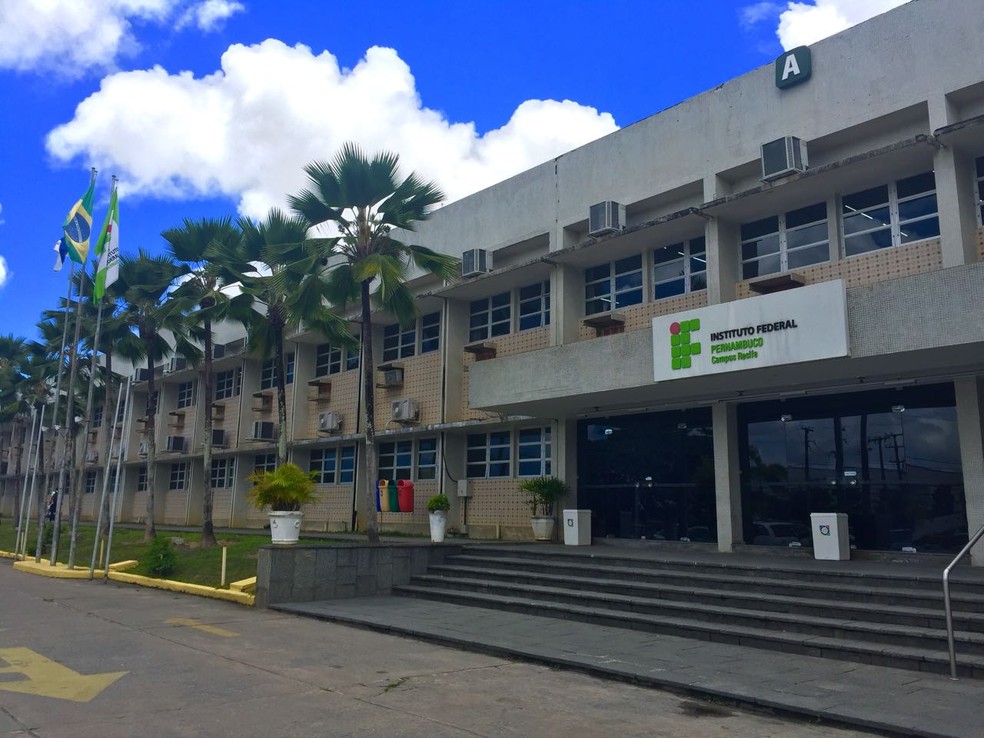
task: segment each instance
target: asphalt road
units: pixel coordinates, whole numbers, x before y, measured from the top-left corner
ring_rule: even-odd
[[[295,736],[563,736],[567,738],[602,736],[780,737],[859,736],[864,733],[807,724],[589,677],[228,603],[110,583],[47,579],[13,571],[10,560],[0,560],[0,735],[88,738],[196,736],[278,737]]]

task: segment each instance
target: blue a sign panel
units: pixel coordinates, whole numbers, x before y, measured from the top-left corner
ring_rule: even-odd
[[[775,61],[775,80],[777,88],[784,89],[799,84],[808,80],[812,73],[812,61],[810,49],[804,45],[793,49],[783,54]]]

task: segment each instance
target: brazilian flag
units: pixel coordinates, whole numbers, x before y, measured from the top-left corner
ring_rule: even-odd
[[[95,178],[94,173],[90,179],[90,184],[85,194],[70,210],[63,226],[69,256],[75,263],[84,264],[88,256],[92,222],[92,207],[94,196]]]

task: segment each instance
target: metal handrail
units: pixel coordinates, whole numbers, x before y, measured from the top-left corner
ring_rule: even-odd
[[[957,680],[957,671],[954,636],[952,612],[949,588],[949,576],[952,569],[984,535],[984,527],[983,525],[943,571],[943,582],[945,613],[950,667],[950,680]]]

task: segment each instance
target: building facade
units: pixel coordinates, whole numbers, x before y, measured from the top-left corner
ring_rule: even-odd
[[[412,329],[376,315],[376,376],[365,376],[357,355],[305,333],[291,339],[288,395],[291,460],[319,473],[319,502],[306,508],[307,528],[346,531],[358,525],[364,495],[360,382],[376,382],[381,478],[414,480],[415,510],[380,514],[384,530],[425,531],[427,498],[442,490],[454,500],[449,525],[476,538],[527,538],[529,513],[517,486],[524,477],[554,474],[571,484],[569,507],[590,508],[596,537],[714,542],[726,552],[738,545],[808,546],[810,512],[846,512],[857,549],[955,553],[984,522],[984,53],[984,19],[975,0],[916,0],[435,212],[414,236],[417,243],[463,258],[463,277],[447,286],[416,278],[420,315]],[[265,519],[245,503],[249,472],[274,464],[276,414],[270,363],[245,355],[239,335],[218,335],[215,397],[202,398],[196,372],[177,363],[160,368],[157,496],[160,522],[193,524],[200,519],[204,412],[213,413],[218,447],[211,470],[216,525],[260,527]],[[114,427],[107,408],[86,452],[86,489],[100,490],[103,471],[94,450],[112,427],[124,440],[121,519],[142,518],[146,492],[141,423],[123,417]],[[7,467],[1,511],[11,510],[22,444],[8,427],[3,445]],[[146,383],[136,383],[135,408],[146,401]],[[84,515],[94,516],[96,494],[86,495]]]

